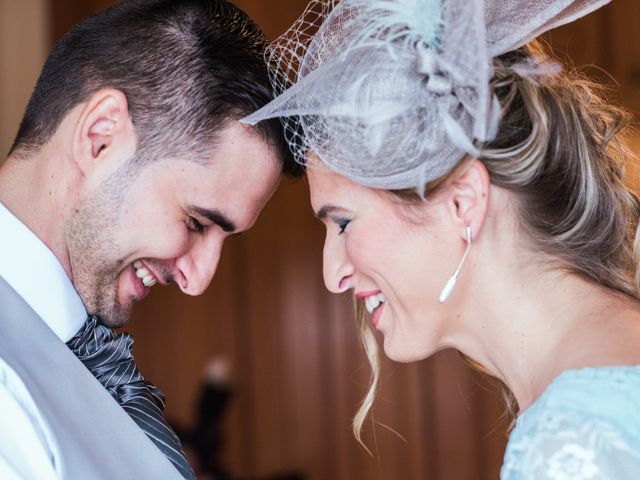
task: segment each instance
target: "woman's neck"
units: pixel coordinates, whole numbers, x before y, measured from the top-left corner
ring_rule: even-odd
[[[640,358],[640,302],[621,294],[617,294],[573,274],[546,267],[525,267],[504,261],[501,266],[494,263],[488,272],[475,272],[480,276],[468,284],[467,289],[474,288],[474,292],[467,291],[457,324],[447,342],[480,363],[508,386],[515,396],[522,411],[527,409],[562,371],[585,367],[639,364]]]

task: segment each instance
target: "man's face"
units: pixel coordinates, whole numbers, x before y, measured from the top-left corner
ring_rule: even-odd
[[[98,315],[106,325],[119,326],[126,323],[134,303],[145,297],[153,285],[175,282],[187,294],[198,295],[204,292],[215,273],[223,241],[228,235],[246,230],[252,226],[258,214],[275,190],[280,176],[281,166],[276,154],[258,134],[239,124],[233,124],[225,128],[206,165],[182,158],[160,159],[136,170],[128,165],[121,166],[98,188],[83,192],[66,227],[65,232],[73,282],[89,313]]]

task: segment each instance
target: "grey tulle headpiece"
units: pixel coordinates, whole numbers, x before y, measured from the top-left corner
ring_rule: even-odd
[[[268,118],[282,117],[289,144],[297,161],[305,163],[311,150],[332,170],[366,186],[387,189],[419,188],[449,171],[465,154],[480,155],[475,145],[495,138],[500,121],[500,106],[490,87],[493,58],[523,45],[547,30],[572,21],[606,4],[608,0],[313,0],[296,23],[270,46],[267,57],[277,98],[242,121],[251,125]],[[544,67],[530,65],[523,69],[532,75],[545,74]]]

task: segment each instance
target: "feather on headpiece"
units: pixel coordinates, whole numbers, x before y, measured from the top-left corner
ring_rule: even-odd
[[[493,57],[517,48],[547,30],[574,20],[611,1],[609,0],[336,0],[313,0],[295,24],[269,48],[267,57],[277,98],[242,121],[252,124],[268,118],[283,117],[287,138],[297,161],[304,163],[310,150],[334,171],[366,186],[385,189],[418,188],[449,171],[465,154],[480,155],[475,144],[494,139],[499,126],[500,104],[490,89]],[[529,74],[548,73],[534,66]]]

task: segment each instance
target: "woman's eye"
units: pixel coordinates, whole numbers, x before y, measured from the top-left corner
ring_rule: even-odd
[[[195,218],[189,215],[187,223],[189,229],[193,231],[198,233],[202,233],[205,229],[204,225],[201,223]]]
[[[339,228],[339,234],[340,234],[344,233],[346,229],[350,222],[350,220],[344,219],[338,219],[340,220],[336,220],[336,222]]]

